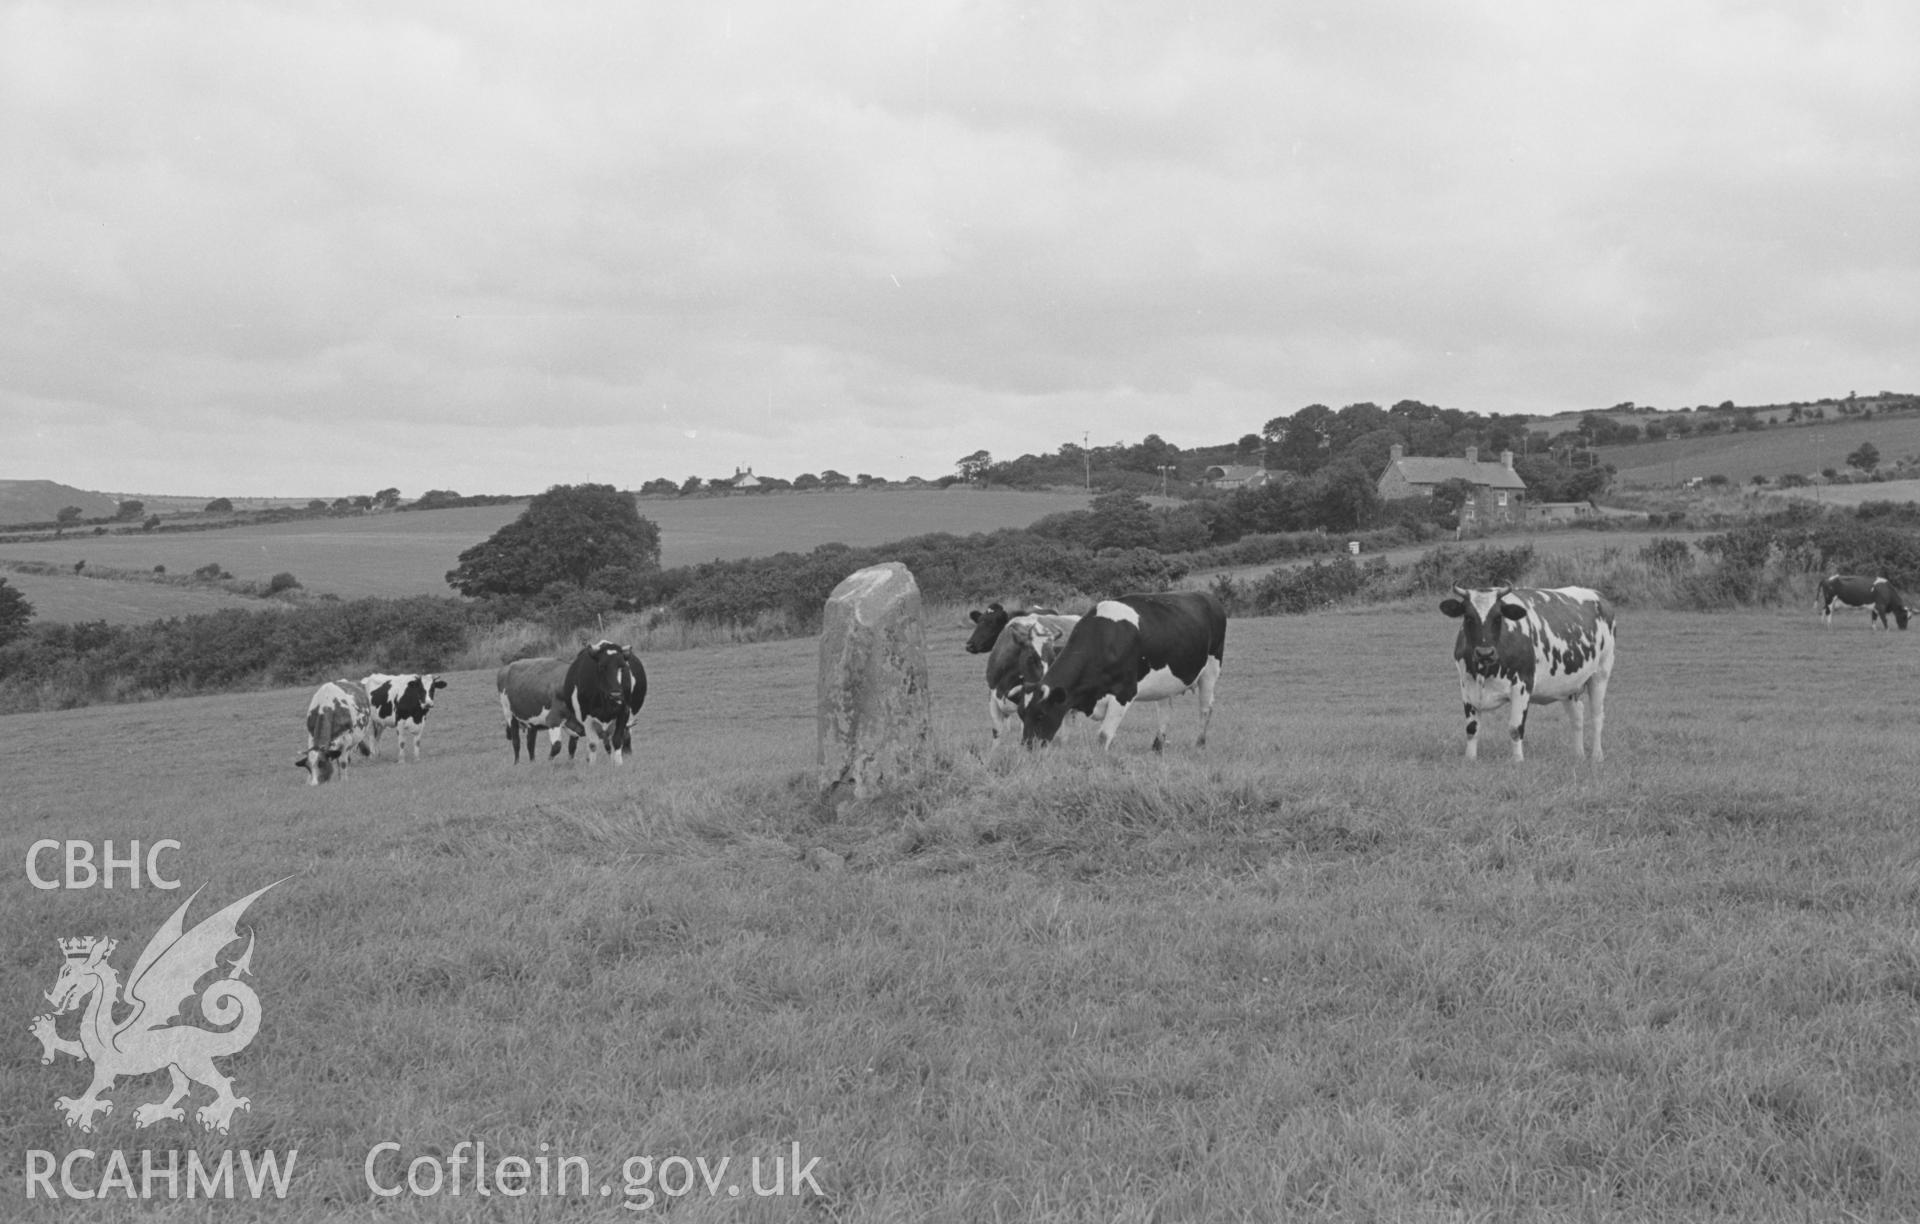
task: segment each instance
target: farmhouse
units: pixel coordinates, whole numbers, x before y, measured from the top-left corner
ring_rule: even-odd
[[[727,488],[741,490],[759,488],[763,482],[754,475],[750,466],[743,468],[736,467],[736,473],[724,482]]]
[[[1513,468],[1513,451],[1501,450],[1499,462],[1481,462],[1476,447],[1465,448],[1464,458],[1405,456],[1403,444],[1391,446],[1389,463],[1377,481],[1377,490],[1383,501],[1423,495],[1431,496],[1435,488],[1448,480],[1462,479],[1474,486],[1474,496],[1462,507],[1461,524],[1515,523],[1523,518],[1526,485]]]
[[[1204,478],[1211,487],[1222,489],[1257,488],[1265,486],[1272,479],[1272,474],[1262,467],[1245,465],[1212,465],[1205,470]]]

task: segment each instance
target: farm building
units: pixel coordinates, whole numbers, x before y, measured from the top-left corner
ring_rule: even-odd
[[[736,467],[735,475],[725,482],[726,486],[732,489],[740,490],[758,488],[762,484],[761,480],[754,475],[750,466],[743,468]]]
[[[1477,448],[1467,447],[1463,458],[1418,456],[1407,457],[1401,444],[1391,446],[1389,463],[1377,481],[1377,489],[1382,500],[1395,500],[1421,495],[1430,496],[1438,485],[1453,479],[1463,479],[1474,486],[1475,496],[1462,508],[1462,523],[1519,522],[1524,515],[1526,485],[1513,468],[1513,451],[1502,451],[1498,462],[1479,461]]]
[[[1211,487],[1222,489],[1257,488],[1265,486],[1272,479],[1272,474],[1263,467],[1244,465],[1212,465],[1205,470],[1204,478]]]

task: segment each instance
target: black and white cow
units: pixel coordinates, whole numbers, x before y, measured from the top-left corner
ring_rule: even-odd
[[[983,610],[973,610],[968,615],[975,626],[965,646],[968,653],[982,654],[990,652],[1004,629],[1013,619],[1031,615],[1056,615],[1055,609],[1048,607],[1038,607],[1021,610],[1009,610],[996,601]]]
[[[1222,660],[1227,616],[1218,599],[1208,592],[1176,592],[1161,594],[1135,594],[1101,602],[1074,627],[1041,681],[1021,689],[1018,698],[1024,743],[1050,742],[1070,709],[1092,717],[1104,701],[1099,737],[1103,748],[1109,748],[1126,713],[1136,701],[1166,702],[1190,690],[1197,690],[1202,724],[1195,746],[1205,745]],[[1153,748],[1160,751],[1164,743],[1171,705],[1162,705]]]
[[[630,719],[645,701],[645,673],[631,649],[603,639],[582,649],[570,664],[558,696],[566,712],[568,732],[586,738],[589,765],[595,760],[596,750],[604,748],[616,766],[623,762],[623,753],[631,748]]]
[[[1014,694],[1025,686],[1039,682],[1081,617],[1056,614],[1048,610],[1008,611],[996,602],[984,612],[976,611],[971,614],[976,626],[965,647],[969,653],[988,653],[986,672],[990,723],[994,740],[1020,716]]]
[[[361,681],[373,708],[372,736],[374,756],[378,754],[380,739],[385,728],[395,728],[398,757],[403,764],[407,759],[407,745],[411,738],[414,762],[419,760],[424,718],[433,706],[435,693],[447,687],[447,682],[433,673],[392,675],[374,672]]]
[[[567,708],[560,696],[570,668],[570,661],[547,657],[533,657],[513,661],[500,668],[495,677],[508,740],[512,744],[516,763],[520,760],[521,732],[525,732],[528,761],[534,761],[537,734],[543,729],[548,731],[550,740],[549,759],[560,751],[560,734],[567,726]]]
[[[1833,574],[1823,579],[1819,585],[1823,623],[1830,628],[1833,603],[1837,601],[1852,607],[1868,607],[1870,611],[1870,626],[1891,631],[1889,615],[1902,631],[1908,628],[1909,612],[1899,591],[1884,577],[1869,578],[1862,576]]]
[[[366,691],[358,682],[342,679],[322,684],[310,700],[306,718],[308,747],[293,760],[294,766],[308,771],[308,785],[317,785],[331,779],[337,769],[343,782],[355,748],[363,757],[371,754],[368,742],[373,710]]]
[[[1567,701],[1577,755],[1584,757],[1585,704],[1592,702],[1593,760],[1601,761],[1605,695],[1615,656],[1614,610],[1598,592],[1581,586],[1546,589],[1514,588],[1467,590],[1457,587],[1439,606],[1444,615],[1462,620],[1454,650],[1466,720],[1466,757],[1476,758],[1480,715],[1507,705],[1513,760],[1522,761],[1526,715],[1531,703]]]

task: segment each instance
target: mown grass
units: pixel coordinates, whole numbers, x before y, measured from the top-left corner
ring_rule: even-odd
[[[24,1150],[194,1145],[300,1150],[292,1198],[220,1211],[222,1219],[627,1217],[617,1201],[369,1200],[360,1166],[373,1143],[398,1140],[410,1156],[481,1138],[496,1152],[585,1154],[600,1178],[628,1155],[818,1155],[823,1200],[677,1199],[675,1218],[700,1220],[1903,1219],[1919,1216],[1920,873],[1910,835],[1920,768],[1920,641],[1793,613],[1623,615],[1603,767],[1575,763],[1561,712],[1543,708],[1530,724],[1528,763],[1464,762],[1448,620],[1424,606],[1234,622],[1210,747],[1194,751],[1192,704],[1177,709],[1168,753],[1148,753],[1152,718],[1137,710],[1110,757],[1093,753],[1084,724],[1051,753],[988,748],[979,670],[952,615],[930,627],[940,762],[910,788],[868,804],[822,805],[809,784],[816,657],[809,642],[698,648],[654,658],[635,762],[623,769],[511,765],[486,672],[456,674],[429,723],[424,764],[372,763],[344,785],[307,789],[293,768],[304,690],[1,718],[11,749],[0,853],[17,865],[34,837],[175,837],[197,914],[292,872],[250,915],[266,1027],[231,1067],[254,1104],[228,1141],[132,1127],[126,1107],[85,1140],[61,1128],[51,1099],[81,1086],[77,1065],[39,1066],[23,1034],[0,1077],[12,1204]],[[0,977],[24,1024],[57,967],[56,937],[86,932],[123,937],[123,968],[181,894],[15,889],[0,904],[15,950]],[[155,1211],[92,1203],[88,1218],[200,1218],[186,1203]],[[129,1106],[161,1087],[152,1078],[115,1094]]]
[[[353,597],[451,593],[444,580],[462,551],[484,540],[526,509],[524,503],[342,518],[306,520],[202,532],[70,537],[55,541],[0,545],[0,557],[71,565],[81,559],[100,566],[147,570],[159,563],[180,574],[217,561],[238,579],[264,582],[281,571],[294,573],[309,592]],[[1086,507],[1085,494],[962,490],[946,491],[900,490],[640,500],[640,513],[660,526],[663,566],[809,550],[832,541],[860,546],[942,531],[960,535],[1026,525],[1049,513]]]

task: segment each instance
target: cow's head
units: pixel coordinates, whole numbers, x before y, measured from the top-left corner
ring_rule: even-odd
[[[423,711],[432,709],[435,693],[447,687],[447,682],[435,674],[428,673],[415,676],[409,686],[409,695],[413,697]]]
[[[1028,746],[1038,743],[1051,743],[1070,709],[1069,697],[1065,688],[1047,685],[1043,682],[1033,682],[1022,686],[1011,694],[1022,722],[1022,744]]]
[[[634,688],[634,673],[630,661],[632,654],[626,647],[604,639],[584,648],[576,660],[576,667],[584,660],[586,667],[585,682],[580,687],[591,691],[597,696],[623,708]]]
[[[1909,611],[1901,597],[1900,593],[1895,589],[1892,594],[1888,609],[1900,630],[1907,630],[1909,622]]]
[[[969,613],[975,627],[965,646],[966,652],[978,654],[990,651],[1011,618],[1011,614],[997,601],[983,611],[978,609]]]
[[[1470,670],[1490,668],[1498,657],[1505,635],[1506,621],[1524,621],[1528,614],[1524,607],[1504,601],[1512,587],[1504,587],[1497,590],[1466,590],[1455,586],[1452,595],[1439,603],[1440,610],[1449,617],[1463,620],[1453,657],[1468,664]]]
[[[308,785],[315,785],[331,780],[335,772],[341,770],[340,759],[343,752],[338,746],[323,748],[312,748],[294,758],[294,766],[308,771]]]

